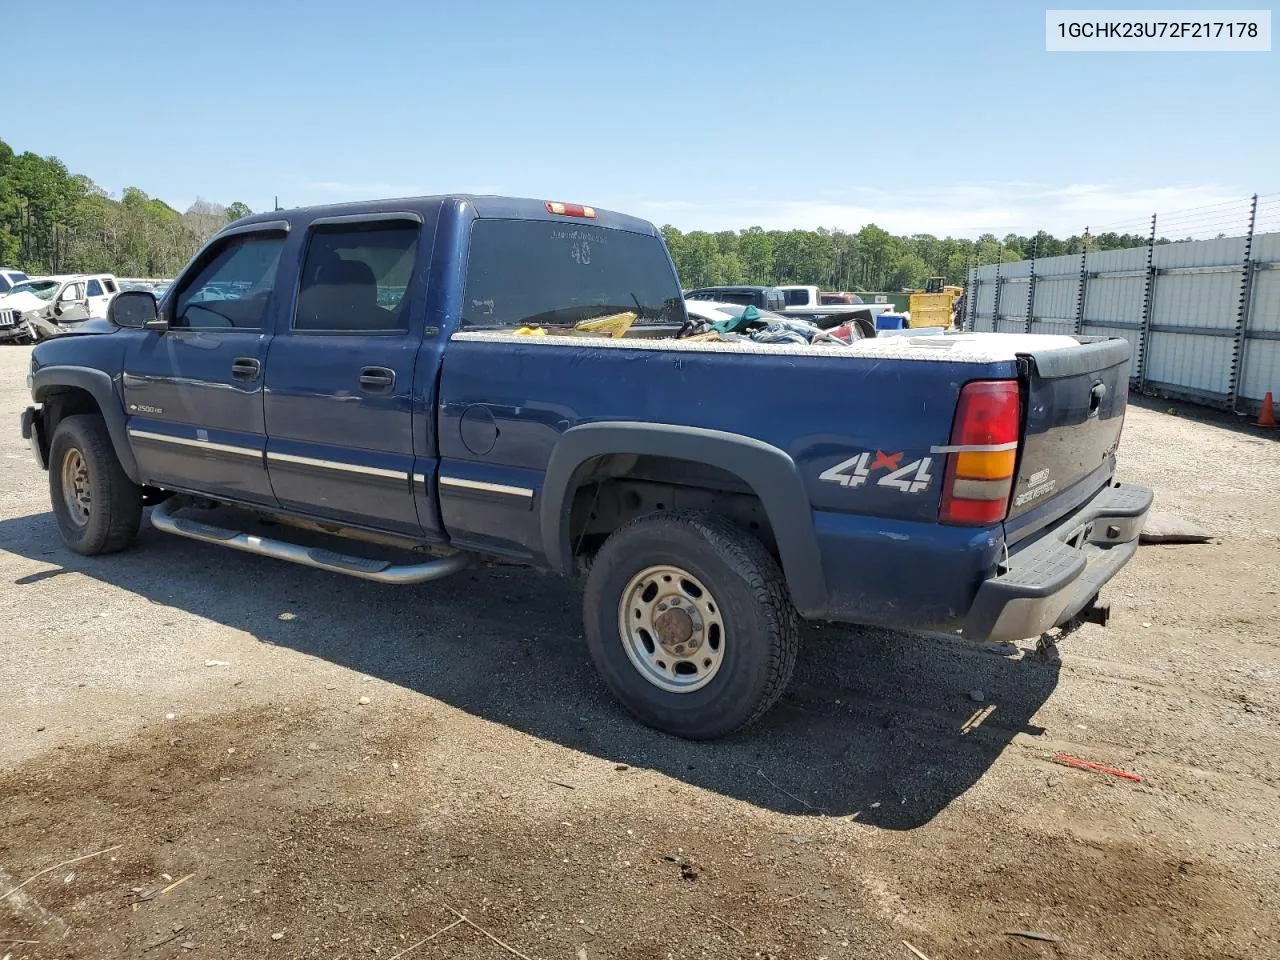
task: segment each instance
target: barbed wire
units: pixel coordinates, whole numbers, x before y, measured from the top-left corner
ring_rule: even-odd
[[[1155,236],[1156,241],[1175,243],[1223,238],[1232,239],[1248,235],[1253,195],[1164,212],[1156,211]],[[1060,241],[1074,241],[1067,255],[1079,255],[1081,241],[1087,250],[1097,250],[1097,241],[1104,236],[1132,238],[1132,244],[1104,249],[1133,249],[1145,246],[1151,234],[1152,222],[1150,215],[1095,225],[1090,224],[1064,238],[1050,234]],[[1002,261],[1012,252],[1020,259],[1031,259],[1033,250],[1029,245],[1041,231],[1026,236],[1015,234],[1021,242],[1014,248],[996,235],[994,247],[975,243],[972,266],[989,266]],[[1280,191],[1257,195],[1253,224],[1254,234],[1280,232]]]

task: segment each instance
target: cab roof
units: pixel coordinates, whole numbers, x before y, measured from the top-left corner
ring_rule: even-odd
[[[238,220],[228,226],[238,228],[257,223],[267,223],[284,220],[292,226],[304,227],[321,218],[372,216],[399,213],[416,213],[426,219],[435,217],[442,205],[449,203],[465,204],[478,219],[510,219],[539,220],[568,223],[576,226],[623,230],[653,236],[660,235],[653,224],[642,219],[595,207],[596,218],[552,214],[547,209],[548,200],[460,193],[310,206],[261,212]]]

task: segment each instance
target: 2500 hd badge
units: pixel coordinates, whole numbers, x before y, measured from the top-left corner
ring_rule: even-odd
[[[1014,501],[1015,507],[1020,507],[1036,499],[1054,492],[1057,486],[1056,481],[1049,478],[1050,470],[1044,469],[1031,475],[1028,482],[1028,488],[1017,496]]]

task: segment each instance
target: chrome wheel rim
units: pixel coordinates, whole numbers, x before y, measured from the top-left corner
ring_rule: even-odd
[[[61,483],[64,502],[68,514],[73,523],[82,527],[89,522],[91,510],[91,495],[88,470],[85,460],[78,449],[72,448],[65,453],[61,467]]]
[[[671,693],[691,693],[704,687],[716,676],[724,660],[726,637],[720,605],[705,584],[683,569],[669,564],[647,567],[633,576],[624,588],[619,606],[619,633],[626,654],[640,675],[656,687]]]

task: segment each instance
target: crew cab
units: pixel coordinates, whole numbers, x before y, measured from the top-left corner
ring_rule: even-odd
[[[482,559],[501,559],[583,578],[587,648],[608,688],[642,722],[687,738],[716,738],[760,718],[781,695],[795,665],[799,618],[959,632],[978,640],[1019,640],[1104,615],[1099,590],[1134,554],[1152,492],[1115,481],[1115,455],[1126,409],[1129,345],[1122,339],[976,334],[860,341],[838,347],[697,341],[644,335],[645,324],[685,327],[684,299],[659,231],[643,220],[575,204],[489,197],[449,196],[266,212],[229,225],[197,253],[159,304],[148,292],[119,293],[98,329],[36,345],[21,430],[47,472],[53,512],[63,543],[82,555],[118,552],[134,540],[146,505],[158,531],[383,583],[415,584],[443,577]],[[590,335],[620,316],[639,336]],[[342,538],[335,546],[307,545],[316,530]],[[263,534],[251,517],[276,521]]]

